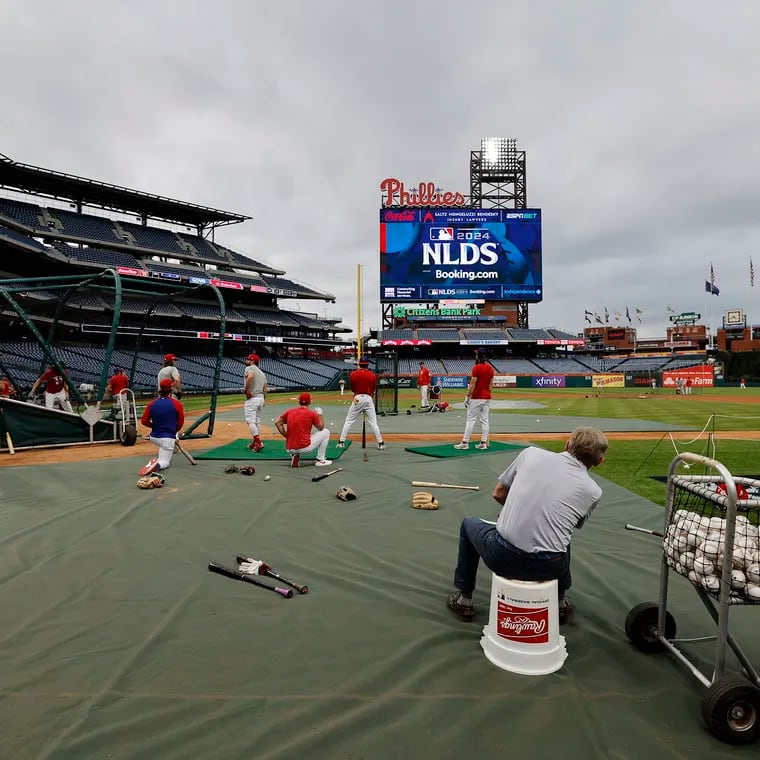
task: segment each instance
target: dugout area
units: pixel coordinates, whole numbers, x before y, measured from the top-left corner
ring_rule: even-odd
[[[623,530],[626,522],[653,529],[662,528],[663,509],[600,477],[604,502],[573,543],[575,623],[563,627],[569,658],[557,674],[531,678],[502,671],[487,661],[478,643],[488,615],[489,575],[480,567],[474,623],[463,623],[447,609],[461,518],[472,514],[494,519],[499,508],[489,495],[497,476],[519,449],[444,460],[410,454],[397,442],[382,452],[353,445],[339,461],[345,471],[313,484],[314,467],[290,470],[286,462],[262,462],[253,477],[225,474],[223,461],[202,461],[195,468],[177,456],[161,490],[136,490],[136,458],[4,468],[0,474],[3,521],[0,598],[4,623],[0,633],[0,757],[27,758],[434,758],[559,757],[582,758],[738,758],[756,750],[724,746],[705,730],[699,716],[700,693],[690,676],[666,655],[644,655],[629,645],[623,628],[627,610],[644,599],[657,599],[660,552],[657,540]],[[238,552],[266,560],[279,573],[311,588],[291,599],[207,571],[209,560],[233,564]],[[714,633],[687,580],[675,578],[668,605],[683,631],[706,635]],[[478,485],[481,491],[436,490],[442,508],[431,513],[409,509],[412,479]],[[755,609],[732,610],[732,632],[747,644],[750,660],[760,657]],[[709,666],[714,648],[703,644],[688,647],[697,665]],[[342,503],[334,495],[341,485],[352,485],[359,499]]]

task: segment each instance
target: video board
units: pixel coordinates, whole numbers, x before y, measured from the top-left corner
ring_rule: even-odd
[[[451,298],[463,300],[477,299],[539,302],[543,299],[541,247],[541,209],[496,209],[442,208],[422,209],[382,208],[380,214],[380,302],[422,302]]]

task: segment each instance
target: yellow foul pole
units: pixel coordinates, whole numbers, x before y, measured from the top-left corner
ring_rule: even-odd
[[[357,365],[361,358],[362,352],[362,280],[362,265],[358,263],[357,268]]]

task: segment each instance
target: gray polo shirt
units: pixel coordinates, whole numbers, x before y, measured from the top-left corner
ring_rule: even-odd
[[[160,387],[160,382],[165,379],[170,379],[175,383],[180,380],[180,376],[179,372],[175,366],[169,365],[159,370],[157,377],[157,386]]]
[[[574,529],[581,526],[597,505],[602,494],[601,489],[589,475],[586,466],[566,452],[554,453],[535,447],[530,447],[523,450],[499,477],[500,481],[510,489],[497,521],[497,530],[508,542],[527,552],[551,551],[565,552],[570,543]]]

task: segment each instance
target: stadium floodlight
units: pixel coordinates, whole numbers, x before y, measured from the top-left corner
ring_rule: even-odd
[[[484,167],[488,169],[514,169],[517,165],[517,153],[516,138],[487,137],[481,139],[481,154]]]

